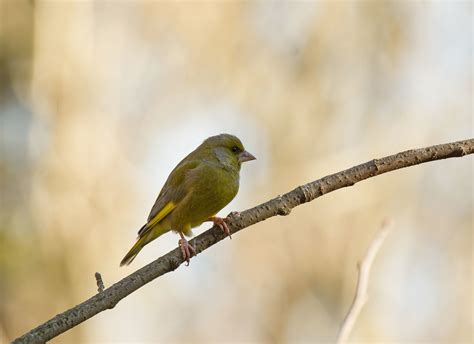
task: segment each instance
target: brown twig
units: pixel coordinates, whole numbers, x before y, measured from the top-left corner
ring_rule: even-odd
[[[337,344],[341,344],[346,343],[357,319],[368,298],[368,284],[371,267],[375,258],[391,228],[391,221],[385,220],[384,221],[371,243],[362,262],[358,262],[357,267],[359,271],[358,276],[356,291],[354,298],[347,314],[341,326],[341,330],[338,334],[337,340]]]
[[[358,182],[374,176],[407,167],[431,161],[463,156],[474,153],[474,139],[466,140],[407,151],[379,159],[375,159],[298,187],[292,191],[230,217],[229,228],[232,234],[252,225],[277,215],[288,215],[292,208],[311,201],[323,195],[341,188],[351,186]],[[159,276],[175,270],[184,262],[180,249],[176,248],[99,293],[78,305],[57,315],[43,324],[33,329],[15,340],[14,343],[42,343],[51,339],[105,310],[113,308],[122,299]],[[216,226],[215,226],[193,239],[194,246],[199,253],[225,238],[225,234]]]
[[[95,275],[97,285],[99,293],[103,291],[105,287],[104,286],[104,285],[101,274],[98,272],[96,272]]]

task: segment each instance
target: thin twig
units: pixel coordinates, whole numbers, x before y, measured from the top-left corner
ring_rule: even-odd
[[[375,258],[391,228],[392,223],[388,220],[384,220],[376,235],[372,241],[362,262],[358,262],[357,267],[359,271],[358,276],[356,291],[354,298],[347,314],[342,324],[337,340],[337,344],[341,344],[346,343],[357,319],[368,298],[368,284],[371,267]]]
[[[399,169],[431,161],[463,156],[474,153],[474,139],[461,141],[433,146],[414,150],[410,150],[379,159],[375,159],[348,169],[298,187],[292,191],[252,208],[231,216],[228,225],[232,234],[252,225],[277,215],[288,215],[292,208],[311,201],[321,196],[344,187],[352,186],[356,183],[371,177]],[[74,327],[102,311],[113,308],[121,300],[144,285],[158,277],[175,270],[184,262],[180,249],[176,248],[99,293],[78,305],[57,315],[43,324],[33,329],[15,340],[14,343],[43,343]],[[225,238],[225,235],[216,225],[195,238],[193,242],[197,252],[201,252]]]
[[[98,293],[103,292],[104,288],[105,288],[104,285],[101,274],[98,272],[96,272],[95,275],[96,280],[98,289]]]

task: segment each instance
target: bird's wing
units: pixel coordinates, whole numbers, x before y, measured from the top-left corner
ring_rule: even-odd
[[[156,201],[150,212],[147,223],[138,233],[139,236],[143,236],[151,228],[161,221],[172,212],[180,201],[185,197],[189,190],[188,189],[185,182],[186,174],[199,166],[199,161],[190,161],[188,162],[182,162],[171,172]]]

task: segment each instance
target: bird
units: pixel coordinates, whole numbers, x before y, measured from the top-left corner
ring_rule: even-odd
[[[207,221],[211,221],[230,237],[230,231],[226,222],[228,218],[216,217],[218,212],[234,199],[239,189],[240,171],[242,163],[257,159],[252,154],[246,151],[240,139],[230,134],[220,134],[206,139],[193,151],[189,154],[172,170],[160,192],[150,212],[147,221],[138,232],[138,237],[136,242],[122,260],[120,266],[129,265],[145,245],[156,239],[165,233],[171,231],[177,232],[180,236],[178,243],[184,260],[189,265],[191,253],[196,254],[195,248],[189,244],[185,237],[193,235],[191,229],[198,226]]]

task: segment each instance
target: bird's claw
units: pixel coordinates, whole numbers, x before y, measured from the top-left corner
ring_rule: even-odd
[[[232,239],[230,230],[226,222],[227,218],[213,217],[210,220],[216,225],[231,239]]]
[[[188,266],[189,265],[191,256],[194,255],[196,255],[196,251],[194,247],[191,245],[189,243],[183,236],[179,241],[178,243],[182,253],[183,257],[183,258],[186,262],[186,266]]]

